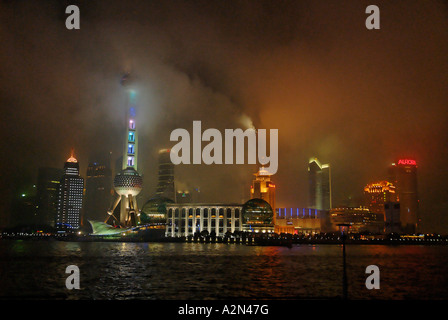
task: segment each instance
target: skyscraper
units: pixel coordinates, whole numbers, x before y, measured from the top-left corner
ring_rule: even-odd
[[[64,173],[60,181],[58,192],[58,202],[57,213],[55,221],[55,225],[57,229],[74,230],[79,229],[81,225],[81,213],[83,202],[84,179],[79,174],[79,165],[77,159],[73,156],[73,150],[70,157],[66,162],[64,166]]]
[[[126,131],[125,136],[123,158],[122,171],[116,174],[114,181],[114,186],[117,196],[111,208],[108,212],[109,216],[107,217],[106,222],[112,217],[119,221],[121,226],[134,226],[140,223],[140,217],[136,197],[142,189],[143,185],[143,180],[137,170],[138,166],[138,135],[136,119],[137,96],[137,92],[132,86],[131,79],[129,74],[125,74],[121,80],[121,84],[126,93],[127,101]],[[117,219],[114,215],[114,210],[120,202],[120,217]]]
[[[413,159],[400,159],[389,167],[389,179],[396,187],[397,192],[400,204],[400,218],[402,231],[408,233],[415,233],[418,229],[419,217],[418,210],[419,204],[417,186],[417,162]]]
[[[175,201],[174,171],[174,165],[171,161],[170,156],[170,149],[161,149],[159,152],[158,182],[156,190],[156,197],[169,199]]]
[[[255,174],[255,178],[252,183],[250,191],[251,199],[261,199],[267,202],[271,207],[273,212],[275,212],[275,184],[271,180],[271,176],[267,170],[266,171],[263,167]],[[275,214],[273,218],[274,219],[273,223],[275,224]]]
[[[364,206],[368,208],[373,213],[385,214],[385,203],[398,203],[398,198],[395,186],[391,182],[385,181],[380,181],[378,182],[374,182],[366,185],[364,189]]]
[[[84,208],[84,215],[86,219],[93,220],[102,220],[111,203],[113,194],[112,183],[111,167],[103,163],[95,162],[91,162],[87,168],[85,201]]]
[[[37,223],[50,226],[54,226],[58,205],[58,191],[60,183],[61,178],[64,172],[61,168],[55,168],[43,167],[38,169],[37,190]]]
[[[320,210],[330,210],[332,207],[331,175],[330,164],[321,164],[316,157],[309,160],[308,173],[309,171],[309,208]]]

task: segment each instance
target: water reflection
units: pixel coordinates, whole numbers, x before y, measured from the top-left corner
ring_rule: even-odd
[[[217,244],[179,243],[97,243],[10,241],[1,241],[0,246],[0,298],[7,297],[41,299],[260,299],[332,298],[341,296],[341,278],[342,272],[341,247],[334,245],[298,245],[291,248]],[[347,267],[350,299],[448,299],[447,286],[448,247],[436,246],[363,246],[347,245]],[[65,267],[71,264],[77,265],[81,272],[81,290],[68,291],[65,287]],[[367,290],[364,285],[366,277],[365,268],[371,264],[379,265],[381,272],[381,290]]]

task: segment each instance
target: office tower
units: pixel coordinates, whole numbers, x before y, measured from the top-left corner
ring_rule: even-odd
[[[175,199],[174,174],[174,165],[171,161],[170,156],[170,149],[160,149],[159,152],[158,180],[156,191],[156,197],[168,199],[174,201]]]
[[[403,233],[417,233],[419,220],[418,207],[417,174],[417,164],[415,160],[411,159],[399,159],[398,161],[392,164],[389,168],[389,179],[396,187],[400,205],[400,219]]]
[[[110,167],[103,163],[93,162],[89,164],[87,169],[86,182],[86,189],[84,209],[84,217],[89,220],[102,220],[111,203],[113,194],[112,183],[112,176]]]
[[[255,174],[255,178],[252,182],[251,189],[250,188],[251,199],[261,199],[267,202],[271,207],[273,212],[275,212],[275,184],[271,180],[271,176],[268,171],[261,167],[259,171]],[[273,218],[275,223],[275,214]]]
[[[388,202],[390,203],[385,203],[384,208],[385,206],[385,232],[388,233],[401,233],[400,209],[400,203],[396,202]]]
[[[58,191],[60,183],[61,178],[64,173],[63,169],[57,168],[42,167],[38,169],[37,190],[37,223],[50,226],[54,226],[56,214],[57,214],[58,195]]]
[[[380,181],[372,183],[366,185],[364,189],[364,206],[368,208],[371,212],[385,215],[385,203],[394,203],[398,202],[398,199],[395,186],[391,182],[385,181]]]
[[[332,207],[332,201],[331,178],[331,170],[329,164],[321,164],[316,157],[309,160],[308,173],[309,171],[309,207],[313,209],[324,210],[330,210]]]
[[[135,226],[140,223],[140,220],[136,197],[142,189],[143,185],[143,180],[138,171],[138,135],[136,119],[137,97],[137,91],[133,88],[129,74],[125,74],[121,80],[121,84],[126,93],[127,101],[126,130],[123,156],[122,171],[116,174],[114,181],[114,186],[117,196],[111,208],[108,212],[108,216],[105,222],[107,222],[111,217],[120,222],[121,226]],[[120,202],[120,217],[117,219],[114,215],[114,210]]]
[[[79,174],[79,164],[72,151],[70,158],[66,162],[64,166],[64,173],[60,181],[58,192],[58,204],[55,225],[57,229],[70,230],[75,230],[80,228],[81,224],[81,213],[83,202],[84,179]]]

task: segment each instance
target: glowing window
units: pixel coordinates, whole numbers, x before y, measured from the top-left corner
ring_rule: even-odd
[[[134,166],[134,157],[128,157],[128,161],[127,162],[128,166]]]
[[[131,142],[135,142],[135,133],[133,132],[129,132],[128,141]]]
[[[135,152],[134,147],[136,146],[133,144],[128,144],[128,154],[134,154]]]
[[[129,119],[129,129],[135,130],[135,121],[131,119],[130,121]]]

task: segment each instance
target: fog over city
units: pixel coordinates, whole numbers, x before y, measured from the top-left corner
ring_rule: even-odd
[[[276,207],[306,207],[308,196],[308,161],[311,156],[332,166],[333,205],[361,205],[363,188],[367,183],[387,178],[387,167],[398,158],[416,159],[418,166],[418,186],[423,230],[448,233],[447,147],[448,67],[448,4],[444,1],[375,1],[381,12],[381,30],[367,30],[365,25],[367,1],[132,1],[0,1],[0,85],[1,124],[0,227],[7,223],[13,197],[28,185],[36,184],[38,167],[62,168],[73,147],[84,178],[89,161],[107,160],[111,152],[112,166],[121,155],[126,107],[120,77],[130,71],[138,88],[139,154],[139,170],[143,175],[145,185],[139,200],[144,202],[154,194],[157,181],[157,150],[175,145],[168,139],[175,128],[192,130],[193,120],[201,120],[203,129],[250,128],[279,129],[279,169],[272,179],[276,185]],[[176,188],[182,190],[200,187],[202,202],[243,202],[249,198],[249,189],[258,165],[181,165],[176,167]],[[80,30],[67,30],[65,8],[70,4],[79,5],[81,20]]]

